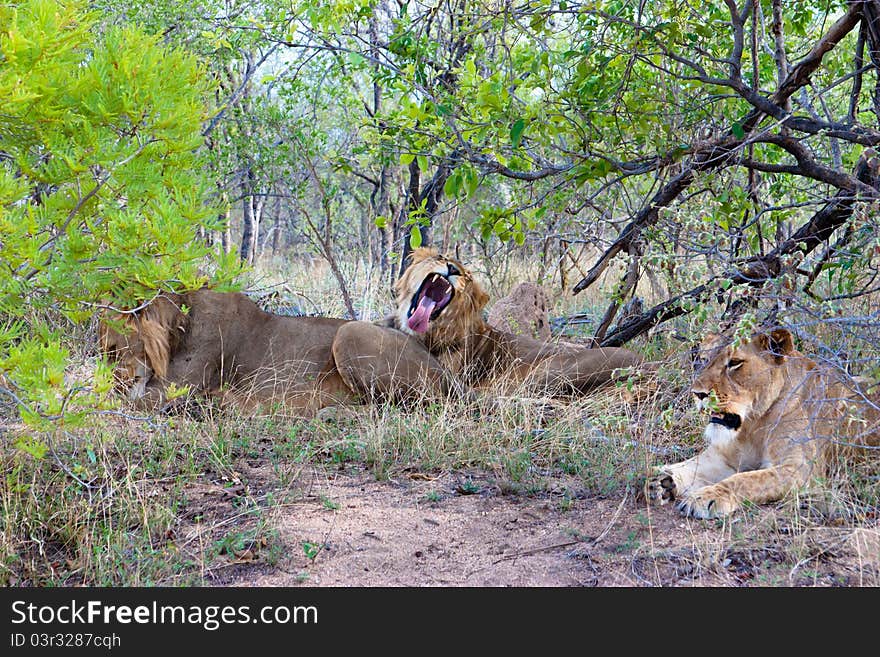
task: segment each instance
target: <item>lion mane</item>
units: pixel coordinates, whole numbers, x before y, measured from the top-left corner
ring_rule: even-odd
[[[645,494],[649,502],[660,504],[675,502],[681,513],[699,518],[723,517],[735,511],[747,500],[759,504],[778,500],[793,489],[808,485],[813,477],[824,475],[832,458],[842,449],[852,454],[879,443],[877,404],[856,387],[856,382],[816,363],[794,348],[793,334],[783,328],[766,333],[756,333],[745,343],[734,347],[717,335],[707,336],[700,352],[707,355],[706,364],[691,387],[698,406],[711,412],[704,434],[707,446],[700,454],[686,461],[654,468],[646,481]],[[854,418],[851,411],[864,404],[867,409],[860,421]]]
[[[143,396],[147,385],[154,375],[163,380],[166,376],[171,356],[185,333],[189,318],[180,310],[181,296],[162,294],[138,311],[103,316],[98,328],[99,346],[102,352],[109,355],[116,361],[115,376],[121,387],[128,388],[130,398],[137,399]]]
[[[518,335],[492,327],[483,318],[483,311],[490,298],[467,268],[454,258],[442,255],[430,248],[418,248],[412,253],[410,265],[396,284],[396,310],[386,321],[386,325],[397,329],[420,341],[431,354],[457,379],[472,387],[564,396],[584,393],[613,380],[626,369],[641,366],[643,359],[637,354],[624,348],[589,348],[584,346],[540,341],[525,335]]]

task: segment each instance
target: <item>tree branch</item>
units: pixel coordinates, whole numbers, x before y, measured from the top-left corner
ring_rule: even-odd
[[[695,305],[707,299],[716,289],[715,283],[728,279],[731,286],[746,285],[757,287],[762,285],[768,280],[778,277],[783,268],[783,257],[798,252],[806,256],[822,243],[826,242],[836,229],[848,222],[853,213],[857,199],[852,193],[841,190],[791,236],[766,255],[749,259],[736,271],[726,276],[717,277],[686,292],[653,307],[641,315],[630,320],[619,326],[601,342],[601,346],[620,346],[665,321],[689,313]],[[856,176],[861,183],[876,188],[880,171],[880,158],[874,150],[868,149],[861,156],[856,168]]]
[[[731,72],[735,75],[725,83],[735,90],[755,108],[740,122],[741,133],[750,134],[764,116],[772,116],[788,127],[816,133],[833,126],[822,127],[823,122],[812,119],[794,118],[783,108],[792,94],[809,82],[810,75],[819,67],[823,58],[860,21],[862,2],[853,2],[846,14],[836,21],[800,62],[792,68],[775,93],[768,99],[738,79],[738,68]],[[636,239],[644,228],[655,223],[659,217],[659,209],[672,203],[692,182],[697,172],[715,169],[725,165],[730,161],[730,154],[745,143],[745,139],[736,139],[732,128],[727,134],[695,151],[690,163],[676,176],[662,187],[630,221],[619,236],[603,254],[584,278],[575,285],[572,294],[577,294],[594,283],[606,269],[613,258]],[[844,190],[853,188],[852,178],[817,164],[811,157],[799,163],[809,177],[821,176],[828,182],[835,180],[846,184]],[[857,128],[842,125],[833,127],[839,129],[838,137],[851,136],[856,143],[869,142],[871,146],[880,142],[880,134],[872,131],[863,136]],[[742,20],[737,14],[734,2],[727,0],[734,28],[743,22],[750,4],[742,11]]]

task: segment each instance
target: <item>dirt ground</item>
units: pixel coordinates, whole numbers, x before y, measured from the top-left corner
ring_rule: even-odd
[[[629,491],[615,498],[583,495],[572,498],[551,491],[535,495],[505,494],[489,480],[480,481],[460,473],[432,476],[412,472],[392,481],[377,481],[366,471],[350,470],[333,474],[309,472],[301,500],[278,508],[274,518],[277,541],[282,543],[281,557],[272,566],[256,562],[234,574],[224,585],[253,586],[388,586],[569,587],[592,586],[880,586],[880,526],[876,518],[858,528],[838,526],[831,522],[807,528],[788,526],[780,509],[762,508],[723,523],[684,519],[669,507],[650,508]]]

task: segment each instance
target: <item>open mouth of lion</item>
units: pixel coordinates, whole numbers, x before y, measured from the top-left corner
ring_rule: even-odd
[[[742,423],[742,420],[740,415],[732,413],[726,413],[716,412],[711,414],[710,423],[718,424],[727,428],[735,431],[739,429]]]
[[[407,324],[410,329],[418,333],[424,333],[428,330],[429,322],[437,318],[453,297],[455,292],[453,285],[446,277],[439,273],[432,273],[427,276],[422,283],[417,293],[413,298],[407,317]]]

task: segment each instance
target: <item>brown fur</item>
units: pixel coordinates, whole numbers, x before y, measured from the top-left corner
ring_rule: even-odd
[[[413,251],[411,264],[396,284],[397,308],[389,323],[423,342],[432,355],[460,380],[473,387],[484,388],[489,387],[543,394],[564,395],[584,393],[614,379],[617,370],[641,365],[642,357],[628,350],[620,348],[592,349],[576,345],[559,345],[539,341],[524,335],[517,335],[494,328],[483,320],[482,313],[489,297],[467,269],[456,259],[440,255],[433,249],[421,248]],[[449,305],[430,325],[425,334],[417,334],[407,327],[407,313],[423,281],[436,272],[446,276],[450,264],[461,274],[448,276],[456,291]]]
[[[455,387],[439,364],[417,342],[396,331],[361,322],[315,317],[284,317],[265,312],[245,295],[203,289],[180,295],[165,293],[148,305],[145,310],[101,323],[100,348],[117,363],[117,378],[130,397],[147,408],[157,408],[165,404],[167,385],[188,386],[192,394],[218,395],[243,407],[279,403],[308,415],[325,406],[382,398],[403,400],[450,393]]]
[[[867,445],[880,443],[875,406],[869,405],[866,413],[867,425],[851,419],[848,408],[866,399],[832,371],[822,368],[794,348],[793,339],[788,331],[781,329],[768,334],[758,334],[741,346],[725,346],[715,334],[708,337],[701,352],[709,354],[708,363],[695,381],[692,390],[701,406],[718,402],[705,434],[708,445],[703,452],[689,460],[655,469],[646,484],[646,496],[650,501],[661,504],[676,500],[682,513],[700,518],[720,517],[735,511],[746,500],[759,504],[778,500],[791,490],[808,484],[813,477],[824,475],[830,458],[843,442],[852,445]],[[733,416],[740,419],[740,426],[734,427]]]
[[[121,388],[130,388],[130,395],[135,398],[142,396],[148,383],[154,374],[161,378],[166,377],[168,364],[172,352],[176,347],[187,326],[187,317],[178,308],[181,298],[176,295],[160,295],[144,308],[137,312],[118,314],[108,318],[99,325],[99,346],[104,353],[111,354],[117,361],[115,376]]]
[[[489,311],[487,320],[489,324],[499,330],[518,335],[527,335],[542,341],[548,341],[551,336],[549,319],[547,295],[542,287],[532,282],[521,282],[515,286],[508,295],[493,303]]]
[[[462,264],[426,249],[417,249],[411,265],[397,284],[399,311],[379,324],[326,318],[277,316],[261,310],[246,295],[203,289],[183,294],[162,294],[141,311],[104,319],[100,329],[100,349],[117,363],[116,375],[131,399],[151,409],[165,404],[168,385],[187,386],[192,394],[219,395],[244,407],[277,402],[307,414],[331,405],[386,399],[401,401],[428,400],[451,395],[470,396],[472,387],[524,385],[542,393],[580,393],[612,380],[616,369],[639,364],[641,357],[624,349],[593,349],[557,346],[495,330],[481,319],[488,296]],[[406,326],[406,312],[430,270],[449,275],[451,263],[455,269],[449,279],[456,289],[450,303],[430,321],[430,330],[416,338]]]

